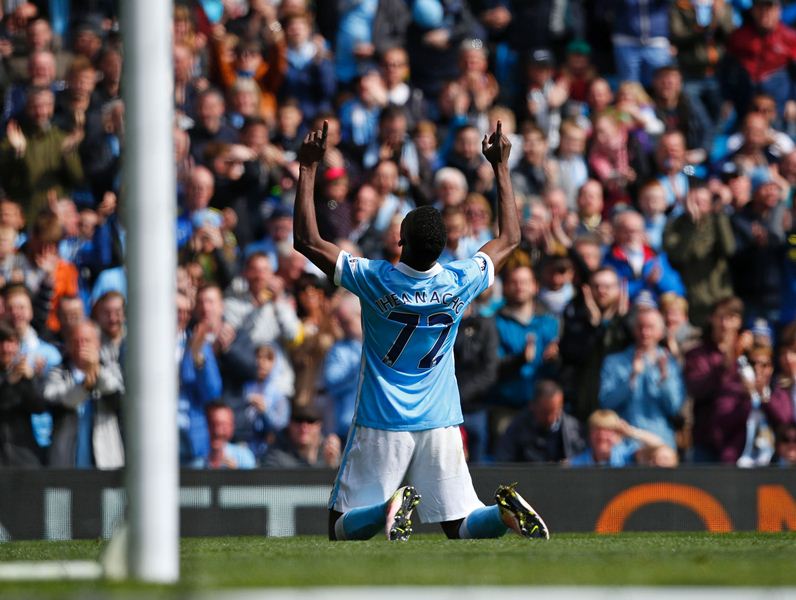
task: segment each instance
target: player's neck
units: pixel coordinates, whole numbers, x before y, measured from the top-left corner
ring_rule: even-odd
[[[428,263],[424,261],[419,261],[414,258],[411,254],[403,250],[400,257],[400,262],[405,264],[414,270],[419,272],[423,272],[427,271],[433,267],[437,260]]]

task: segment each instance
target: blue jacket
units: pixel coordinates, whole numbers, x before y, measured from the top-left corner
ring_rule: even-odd
[[[544,364],[542,356],[547,345],[559,337],[559,325],[556,319],[548,315],[535,315],[528,324],[523,324],[502,310],[496,317],[495,322],[499,338],[498,355],[500,359],[499,368],[499,377],[494,396],[494,403],[506,406],[525,407],[532,398],[534,385]],[[536,351],[534,359],[529,363],[524,362],[523,355],[529,333],[536,336]]]
[[[602,408],[614,410],[631,425],[657,434],[674,449],[675,441],[671,418],[678,414],[685,397],[685,389],[679,364],[672,356],[667,354],[667,377],[663,380],[657,363],[646,362],[644,369],[637,377],[633,385],[630,384],[636,347],[634,345],[621,352],[607,355],[601,370],[599,400]]]
[[[204,409],[206,404],[219,398],[222,392],[222,378],[210,343],[205,343],[202,349],[204,364],[201,369],[197,369],[189,348],[190,338],[185,341],[185,348],[179,368],[178,421],[180,432],[180,458],[182,464],[190,464],[193,459],[206,456],[209,451],[209,434]]]
[[[626,36],[639,39],[643,41],[656,37],[669,38],[669,23],[668,16],[671,0],[615,0],[615,10],[613,23],[614,27],[613,31],[614,35]]]
[[[644,247],[644,262],[640,276],[635,274],[622,247],[614,245],[607,252],[603,262],[605,266],[611,267],[616,271],[620,278],[627,281],[629,298],[633,302],[642,290],[648,290],[656,301],[660,295],[667,292],[674,292],[681,296],[685,296],[685,289],[679,274],[670,264],[664,253],[657,254],[649,247]],[[656,265],[661,269],[660,279],[654,284],[646,280]]]

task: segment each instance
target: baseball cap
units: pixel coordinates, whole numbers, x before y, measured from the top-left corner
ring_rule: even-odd
[[[536,49],[531,52],[530,57],[530,65],[535,66],[545,66],[550,67],[554,66],[554,59],[552,53],[546,49]]]
[[[339,179],[347,177],[347,173],[344,167],[330,167],[324,174],[324,179],[328,182],[335,181]]]
[[[298,406],[293,409],[291,416],[291,421],[300,422],[308,422],[312,423],[322,421],[322,416],[319,410],[312,406]]]
[[[571,41],[566,47],[566,53],[569,54],[590,55],[592,51],[590,44],[584,40],[576,40]]]

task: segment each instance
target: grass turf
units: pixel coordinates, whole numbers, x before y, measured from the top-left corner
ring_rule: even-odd
[[[237,587],[381,585],[718,585],[765,586],[796,585],[796,533],[769,534],[741,533],[716,535],[703,533],[627,533],[619,535],[571,534],[556,535],[548,542],[531,542],[512,535],[495,540],[449,541],[438,535],[415,535],[406,545],[377,540],[333,544],[319,537],[273,538],[183,538],[181,546],[182,580],[176,591]],[[90,559],[97,557],[103,546],[101,541],[36,542],[0,543],[0,561]],[[133,584],[87,583],[41,583],[0,583],[0,594],[33,592],[82,595],[87,590],[119,591],[148,589]]]

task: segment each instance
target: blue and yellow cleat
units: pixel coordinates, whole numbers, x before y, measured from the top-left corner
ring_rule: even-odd
[[[515,490],[516,483],[499,486],[495,494],[495,501],[499,508],[501,517],[505,525],[520,535],[529,539],[533,538],[549,539],[549,531],[544,521],[528,503]]]
[[[412,533],[411,513],[421,500],[421,496],[413,486],[405,486],[400,488],[395,492],[387,503],[386,520],[386,535],[388,540],[393,541],[407,541]]]

